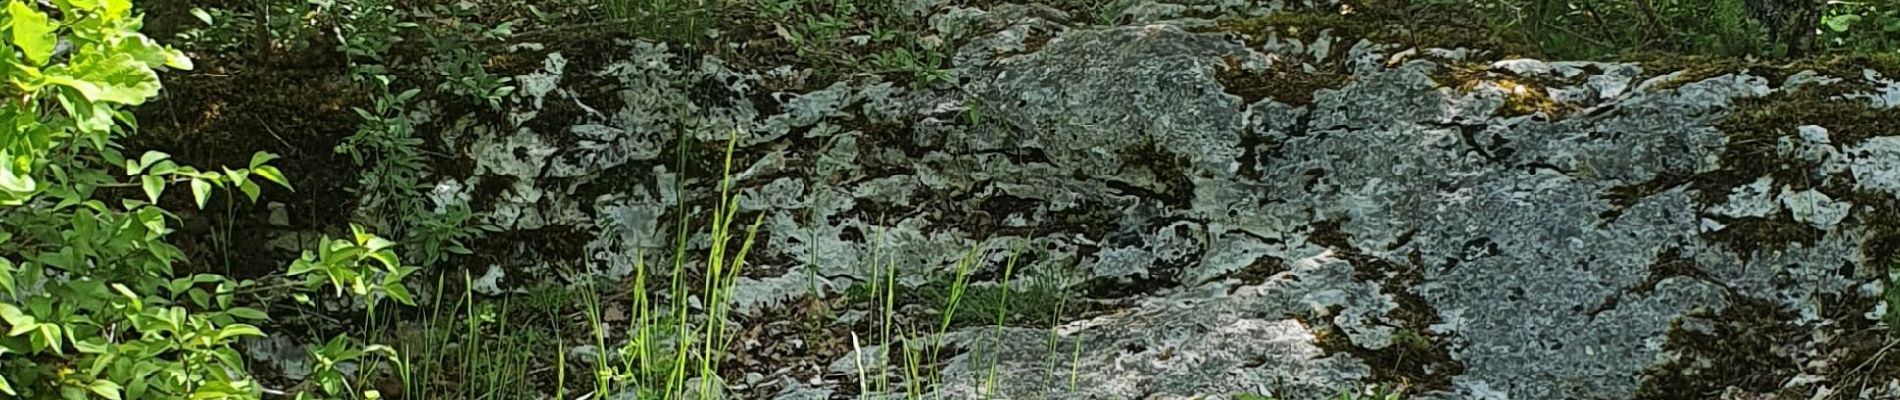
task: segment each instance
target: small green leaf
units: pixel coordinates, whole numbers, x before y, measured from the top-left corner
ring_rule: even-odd
[[[141,175],[142,187],[148,198],[153,203],[157,203],[160,196],[163,192],[166,186],[163,178],[151,175]]]
[[[395,284],[385,285],[384,290],[391,298],[405,305],[415,306],[415,303],[412,296],[406,288],[399,283]]]
[[[251,170],[252,175],[259,176],[276,183],[287,189],[295,190],[289,182],[276,167],[267,165],[255,167]]]
[[[152,175],[170,175],[181,170],[181,168],[175,163],[170,160],[160,160],[154,165],[147,165],[148,173]]]
[[[134,311],[138,311],[144,309],[142,299],[134,293],[128,288],[122,284],[114,283],[111,287],[122,296],[130,301]]]
[[[385,269],[395,269],[400,265],[396,257],[393,252],[385,251],[377,251],[369,254],[370,257],[377,260],[384,265]]]
[[[202,22],[207,25],[213,25],[213,18],[207,11],[201,8],[194,7],[190,11],[191,14]]]
[[[237,307],[226,310],[226,313],[237,318],[251,320],[268,320],[269,316],[264,312],[253,308],[243,307]]]
[[[4,393],[14,397],[18,395],[11,386],[5,376],[0,376],[0,393]]]
[[[248,197],[251,202],[255,203],[261,194],[261,188],[251,181],[247,180],[242,180],[237,182],[239,190]]]
[[[146,168],[153,166],[159,161],[169,159],[170,155],[166,153],[158,151],[148,151],[141,156],[138,162],[137,167],[129,171],[128,174],[137,174],[141,172]]]
[[[1846,32],[1850,27],[1861,19],[1861,15],[1851,14],[1845,14],[1832,17],[1823,18],[1823,23],[1831,30],[1835,32]]]
[[[365,242],[364,247],[370,251],[379,251],[393,247],[395,243],[380,237],[370,236]]]
[[[279,157],[273,153],[260,151],[255,153],[251,159],[248,168],[257,168],[265,165],[266,163]]]
[[[15,0],[10,2],[8,10],[12,18],[12,43],[19,47],[34,66],[44,65],[57,46],[56,32],[60,26],[37,8],[23,1]]]
[[[203,179],[194,178],[190,180],[190,185],[198,207],[203,210],[211,194],[211,184]]]
[[[221,341],[234,337],[243,336],[255,336],[260,337],[264,336],[263,332],[258,328],[254,326],[246,324],[234,324],[221,329],[216,338]]]

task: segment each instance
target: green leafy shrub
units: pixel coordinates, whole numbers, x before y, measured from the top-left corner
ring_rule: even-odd
[[[180,30],[175,37],[180,45],[197,52],[216,53],[237,51],[244,49],[261,52],[300,51],[308,48],[318,40],[335,21],[329,19],[337,0],[251,0],[237,7],[194,7],[188,12],[204,25]]]
[[[377,75],[367,78],[373,92],[368,108],[356,107],[352,109],[360,119],[356,132],[336,147],[336,152],[348,155],[354,164],[364,169],[359,173],[357,186],[353,189],[359,198],[358,213],[372,226],[381,231],[395,231],[400,235],[405,219],[423,213],[425,199],[421,196],[426,187],[422,180],[429,172],[422,153],[423,140],[416,136],[414,126],[409,120],[408,105],[420,92],[419,88],[393,92],[389,76]]]
[[[1866,1],[1845,1],[1833,2],[1821,20],[1820,44],[1825,47],[1852,53],[1894,53],[1900,50],[1900,2],[1870,0]]]
[[[437,23],[430,25],[426,31],[430,50],[429,61],[441,82],[438,86],[438,91],[466,97],[488,104],[491,109],[499,109],[501,101],[516,90],[511,78],[493,74],[486,70],[487,55],[478,44],[485,42],[499,41],[514,35],[514,21],[487,26],[473,22],[477,10],[472,2],[455,2],[450,4],[435,4],[426,15],[434,16]]]
[[[180,165],[158,151],[127,158],[116,141],[137,126],[126,109],[159,94],[159,69],[190,69],[192,63],[179,51],[162,46],[138,32],[142,23],[129,0],[69,0],[46,3],[12,0],[4,7],[6,54],[0,56],[0,73],[8,77],[6,100],[0,100],[0,123],[10,124],[0,135],[0,264],[0,393],[24,398],[257,399],[262,391],[233,347],[238,339],[265,335],[254,323],[270,316],[245,304],[262,295],[308,287],[290,284],[290,274],[242,281],[214,274],[181,274],[173,267],[184,260],[184,253],[166,241],[176,217],[161,204],[168,187],[185,186],[192,204],[204,208],[215,190],[237,189],[253,202],[261,195],[260,181],[290,186],[281,172],[268,164],[275,156],[259,152],[245,168],[202,169]],[[295,275],[325,276],[329,282],[352,282],[352,292],[407,300],[399,281],[409,270],[396,266],[394,253],[368,233],[357,231],[354,247],[332,245],[330,255],[300,262]],[[376,260],[385,267],[373,271],[367,260]],[[376,291],[361,277],[374,277]]]

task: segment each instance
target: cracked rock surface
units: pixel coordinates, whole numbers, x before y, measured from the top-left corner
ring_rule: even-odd
[[[904,287],[929,287],[975,249],[985,284],[1000,285],[1000,272],[1016,247],[1024,248],[1012,290],[1026,293],[1033,282],[1060,282],[1092,310],[1041,323],[962,327],[941,338],[957,347],[931,391],[962,399],[990,392],[998,398],[1217,398],[1245,392],[1314,399],[1362,384],[1406,385],[1425,398],[1498,399],[1739,398],[1900,397],[1900,377],[1854,375],[1872,328],[1900,199],[1900,130],[1819,118],[1796,125],[1735,127],[1734,116],[1810,91],[1829,89],[1821,99],[1892,113],[1899,84],[1877,72],[1785,74],[1743,70],[1694,75],[1637,64],[1485,59],[1481,50],[1410,49],[1347,38],[1240,40],[1187,16],[1199,9],[1263,16],[1283,8],[1204,2],[1147,3],[1126,12],[1148,25],[1084,27],[1057,11],[1011,6],[943,12],[934,26],[978,32],[956,56],[957,84],[922,88],[865,79],[809,83],[788,68],[756,71],[647,42],[621,42],[607,55],[547,54],[503,122],[443,123],[474,168],[458,180],[490,222],[515,233],[571,235],[573,249],[517,248],[519,262],[495,265],[497,291],[570,262],[607,277],[627,277],[641,256],[651,265],[667,264],[681,202],[696,219],[716,198],[717,168],[727,138],[737,141],[731,176],[744,215],[763,215],[761,238],[734,298],[742,331],[799,338],[775,322],[804,299],[835,298],[890,264]],[[817,351],[810,362],[764,361],[732,388],[753,398],[855,397],[857,374],[829,371],[849,354]],[[1282,81],[1315,71],[1340,75],[1337,84],[1260,97],[1239,75]],[[693,161],[673,159],[685,131]],[[704,235],[688,237],[689,249],[708,246]],[[741,341],[735,354],[767,343]]]

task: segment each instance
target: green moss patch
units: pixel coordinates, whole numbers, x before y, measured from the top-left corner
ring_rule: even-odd
[[[1244,104],[1252,104],[1264,99],[1269,99],[1295,106],[1304,106],[1312,104],[1317,93],[1322,90],[1338,89],[1352,82],[1352,75],[1338,71],[1322,71],[1309,73],[1289,63],[1277,63],[1267,71],[1249,71],[1240,67],[1236,61],[1229,60],[1227,66],[1216,72],[1216,79],[1229,93],[1241,97]]]
[[[1392,344],[1380,349],[1368,349],[1354,344],[1327,319],[1302,319],[1315,333],[1318,346],[1330,353],[1345,352],[1365,361],[1372,369],[1372,382],[1395,385],[1403,389],[1416,387],[1418,391],[1451,390],[1454,377],[1464,374],[1465,365],[1451,356],[1450,337],[1434,334],[1428,329],[1433,325],[1442,323],[1437,310],[1421,297],[1411,292],[1410,288],[1424,282],[1422,262],[1415,253],[1407,262],[1393,262],[1361,253],[1350,245],[1349,237],[1341,230],[1339,221],[1325,221],[1314,225],[1313,242],[1333,249],[1335,256],[1349,263],[1355,270],[1354,279],[1381,283],[1381,292],[1393,297],[1398,306],[1387,315],[1384,322],[1397,327]]]
[[[1860,314],[1873,307],[1873,299],[1853,296],[1822,295],[1820,307],[1823,319],[1843,322],[1836,325],[1808,328],[1791,324],[1798,316],[1768,301],[1731,295],[1732,304],[1720,312],[1698,311],[1672,322],[1663,349],[1677,355],[1669,361],[1647,368],[1634,399],[1718,398],[1732,388],[1773,398],[1808,398],[1814,388],[1803,386],[1785,387],[1791,378],[1804,373],[1826,376],[1825,385],[1837,387],[1853,387],[1861,383],[1876,385],[1900,374],[1900,366],[1892,362],[1877,363],[1881,347],[1891,342]],[[1684,326],[1697,320],[1706,324],[1696,330]],[[1789,354],[1803,354],[1816,360],[1796,359]],[[1806,351],[1806,342],[1815,344],[1812,354]],[[1817,335],[1811,329],[1825,331]]]

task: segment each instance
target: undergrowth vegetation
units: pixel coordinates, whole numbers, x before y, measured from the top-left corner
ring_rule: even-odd
[[[1892,54],[1900,49],[1900,3],[1882,0],[1858,1],[1652,0],[1410,0],[1411,6],[1429,9],[1454,10],[1469,14],[1502,31],[1522,34],[1548,56],[1560,58],[1604,58],[1635,52],[1661,52],[1683,54],[1777,57],[1810,54]]]

